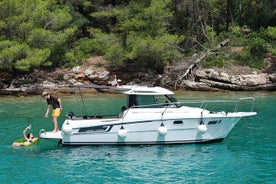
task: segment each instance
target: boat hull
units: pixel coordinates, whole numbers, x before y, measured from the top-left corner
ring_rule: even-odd
[[[75,120],[67,120],[64,125],[73,127],[71,131],[67,132],[64,131],[61,133],[63,145],[145,145],[174,144],[197,143],[203,143],[220,142],[227,136],[240,119],[241,117],[237,116],[235,117],[213,117],[201,119],[201,118],[178,119],[141,121],[137,122],[133,121],[122,123],[121,119],[91,120],[73,121]],[[206,132],[201,132],[198,127],[201,121],[207,128]],[[74,127],[74,126],[83,124],[83,127]],[[160,127],[166,130],[166,132],[162,132]]]

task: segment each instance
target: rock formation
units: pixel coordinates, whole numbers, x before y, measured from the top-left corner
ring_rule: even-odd
[[[74,90],[68,86],[75,85],[83,85],[87,84],[108,85],[113,86],[117,84],[117,79],[122,79],[120,84],[157,85],[172,89],[203,90],[233,90],[237,91],[260,90],[276,90],[276,82],[275,59],[270,59],[270,66],[263,71],[252,70],[248,67],[242,67],[232,66],[229,68],[220,69],[220,68],[205,69],[196,67],[188,78],[183,78],[180,82],[182,86],[175,86],[176,81],[179,80],[179,73],[186,71],[189,65],[177,66],[178,67],[167,66],[163,74],[158,74],[151,71],[143,71],[132,69],[130,70],[132,71],[111,69],[106,67],[102,58],[99,57],[88,60],[88,62],[82,65],[69,69],[59,69],[53,72],[39,71],[37,70],[30,74],[23,75],[13,79],[10,74],[3,72],[1,73],[0,88],[0,94],[39,94],[46,89],[52,91],[67,92],[74,92]]]

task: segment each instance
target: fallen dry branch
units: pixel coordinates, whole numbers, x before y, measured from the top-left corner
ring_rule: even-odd
[[[211,54],[212,54],[212,50],[218,49],[225,46],[226,45],[230,42],[230,39],[227,39],[223,41],[218,45],[214,48],[213,49],[209,49],[204,53],[189,66],[183,75],[179,76],[175,83],[174,88],[177,89],[178,87],[183,85],[183,80],[188,78],[189,76],[190,75],[191,75],[194,70],[205,58]]]

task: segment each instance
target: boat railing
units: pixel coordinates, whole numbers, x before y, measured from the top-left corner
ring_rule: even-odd
[[[255,98],[251,97],[244,97],[246,98],[241,98],[233,100],[183,100],[176,102],[179,105],[184,106],[182,105],[193,104],[198,104],[198,107],[204,109],[210,108],[210,105],[217,104],[222,104],[224,105],[229,104],[233,104],[233,112],[238,112],[242,105],[244,104],[248,105],[245,107],[250,108],[246,111],[252,112],[254,111],[255,103]]]
[[[242,107],[245,107],[241,105],[246,105],[247,111],[252,112],[254,111],[255,102],[255,98],[251,97],[244,97],[246,98],[241,98],[234,100],[182,100],[175,102],[169,102],[152,104],[140,105],[133,106],[130,108],[172,108],[185,106],[202,108],[203,109],[211,109],[215,107],[222,109],[223,109],[230,106],[232,110],[228,110],[227,112],[233,111],[234,112],[240,111],[238,110]],[[223,106],[220,106],[220,104],[223,104]],[[228,103],[229,105],[229,106],[227,105]]]
[[[166,102],[164,103],[157,103],[151,104],[135,105],[134,105],[129,108],[156,108],[171,107],[176,107],[177,105],[175,103],[171,102],[170,103]]]

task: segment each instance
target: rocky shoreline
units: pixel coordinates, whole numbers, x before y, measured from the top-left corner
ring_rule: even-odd
[[[161,86],[174,90],[178,89],[189,90],[214,91],[222,90],[237,91],[272,91],[276,90],[276,72],[273,70],[268,72],[252,70],[244,67],[238,67],[230,69],[216,69],[218,68],[209,69],[197,68],[189,78],[178,81],[178,76],[185,71],[177,66],[178,70],[166,69],[162,75],[149,71],[130,70],[126,71],[112,69],[105,67],[101,60],[102,59],[94,59],[86,63],[86,64],[69,69],[59,69],[53,72],[41,71],[35,70],[33,73],[20,76],[16,78],[10,79],[3,77],[0,82],[0,95],[35,95],[40,94],[44,90],[48,90],[53,92],[68,93],[73,93],[74,89],[69,86],[76,85],[84,85],[91,84],[115,86],[119,78],[121,80],[120,85],[136,85]],[[2,76],[9,76],[9,74],[2,74]]]
[[[276,89],[276,73],[272,74],[264,73],[256,73],[244,75],[230,75],[226,73],[222,72],[220,73],[212,69],[208,69],[204,70],[201,70],[196,73],[196,77],[198,82],[190,81],[184,81],[185,83],[186,88],[195,89],[198,87],[200,89],[207,89],[205,90],[212,89],[216,89],[220,90],[221,89],[225,90],[238,91],[251,91],[268,90],[268,91]]]

